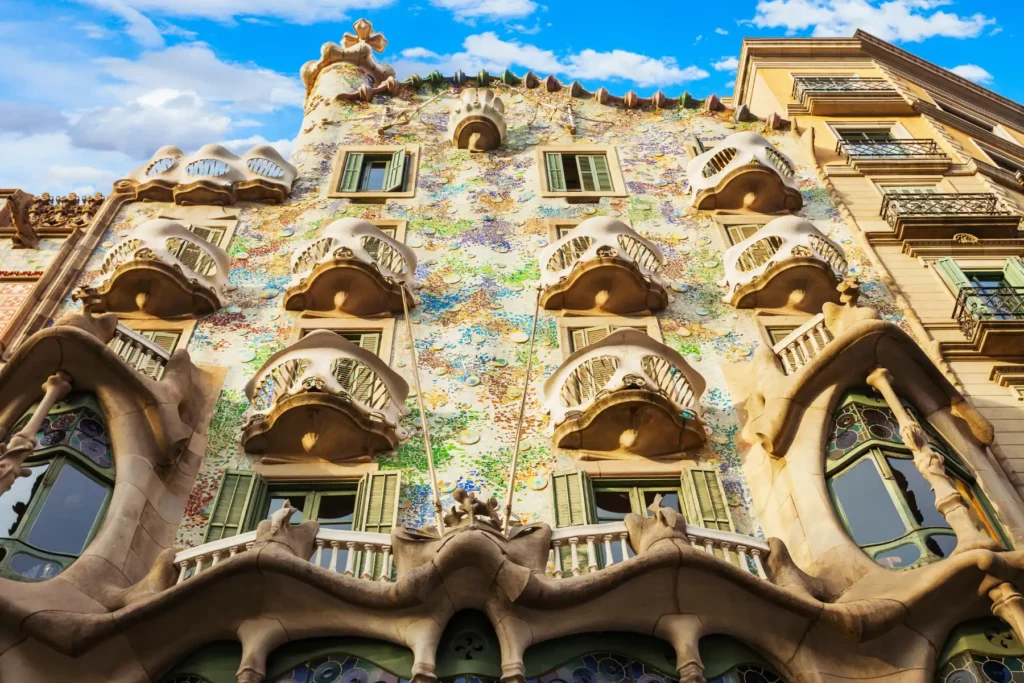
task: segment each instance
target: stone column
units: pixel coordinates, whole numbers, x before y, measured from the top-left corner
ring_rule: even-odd
[[[16,479],[30,474],[29,470],[23,466],[24,461],[34,450],[37,444],[36,437],[42,423],[55,403],[68,394],[71,388],[71,376],[62,371],[58,371],[47,379],[43,384],[44,395],[28,423],[3,446],[0,455],[0,495],[9,491]]]
[[[1002,546],[976,525],[964,501],[946,474],[943,456],[933,450],[928,443],[924,429],[910,415],[901,402],[892,385],[892,376],[887,369],[879,367],[870,373],[866,379],[867,383],[882,394],[886,402],[896,417],[900,427],[900,434],[905,444],[911,449],[915,466],[932,488],[935,495],[936,507],[956,534],[958,541],[956,552],[979,548],[999,550]]]

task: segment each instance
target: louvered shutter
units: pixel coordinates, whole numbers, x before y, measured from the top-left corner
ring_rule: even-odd
[[[954,292],[958,293],[961,288],[970,286],[970,281],[959,267],[954,259],[950,258],[942,258],[935,262],[934,266],[936,270],[940,275],[949,285],[953,287]]]
[[[178,332],[170,331],[145,331],[140,334],[146,338],[152,341],[169,354],[173,353],[182,335]],[[154,379],[159,379],[162,373],[163,366],[159,358],[151,357],[138,368],[145,375]]]
[[[579,176],[582,191],[587,192],[595,192],[597,187],[595,180],[596,171],[593,162],[593,156],[589,155],[576,155],[575,160]]]
[[[723,531],[734,531],[733,522],[718,470],[703,468],[690,468],[682,473],[682,490],[684,495],[685,513],[688,522],[705,528]]]
[[[548,182],[548,190],[551,192],[566,192],[566,187],[565,178],[562,155],[559,153],[545,153]]]
[[[402,191],[404,184],[406,153],[403,148],[393,154],[386,170],[382,190],[384,192],[393,192]]]
[[[215,226],[190,225],[189,230],[194,234],[206,241],[215,246],[220,246],[226,231],[223,227]]]
[[[252,471],[226,470],[223,474],[220,487],[213,503],[211,514],[204,537],[204,543],[240,534],[254,529],[263,516],[262,506],[267,488],[265,478]]]
[[[1018,256],[1014,256],[1007,259],[1003,268],[1003,275],[1009,286],[1019,288],[1024,288],[1024,259]]]
[[[373,386],[374,373],[369,367],[360,363],[356,365],[353,374],[353,396],[364,403],[369,403]],[[358,346],[374,354],[378,353],[382,334],[378,332],[366,332],[359,335]]]
[[[390,534],[396,523],[400,489],[400,471],[385,471],[366,474],[360,482],[357,495],[355,529],[366,532]]]
[[[556,528],[584,525],[592,523],[596,517],[593,500],[593,489],[589,476],[584,472],[575,471],[551,475],[552,506]]]
[[[606,192],[611,192],[613,188],[612,180],[606,155],[591,155],[591,163],[594,170],[597,191]]]
[[[345,156],[345,165],[341,182],[341,191],[346,192],[355,192],[359,191],[359,184],[364,154],[351,152]]]

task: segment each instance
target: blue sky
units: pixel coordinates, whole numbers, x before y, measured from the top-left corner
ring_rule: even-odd
[[[175,144],[189,151],[209,142],[220,142],[237,151],[267,140],[286,154],[301,122],[303,90],[297,74],[303,62],[318,58],[321,43],[339,40],[357,17],[366,16],[390,43],[381,60],[395,65],[401,79],[413,73],[499,71],[554,73],[566,83],[576,78],[592,90],[603,84],[618,95],[632,88],[645,95],[660,89],[673,96],[687,89],[696,96],[730,93],[741,39],[745,36],[849,36],[859,27],[1020,102],[1024,97],[1024,84],[1008,56],[1017,54],[1023,13],[1018,3],[972,0],[742,0],[694,3],[675,0],[586,0],[411,0],[0,0],[0,187],[21,187],[31,192],[108,191],[113,181],[148,159],[160,145]]]

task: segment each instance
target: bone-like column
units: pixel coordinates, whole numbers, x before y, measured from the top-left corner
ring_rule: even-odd
[[[18,477],[28,476],[30,472],[24,465],[24,461],[34,450],[37,444],[36,437],[42,423],[55,403],[67,395],[71,388],[71,377],[63,371],[59,371],[46,379],[42,386],[44,395],[27,424],[4,445],[0,454],[0,495],[9,491]]]
[[[899,423],[901,436],[905,444],[911,449],[915,466],[934,491],[936,508],[944,517],[955,533],[958,541],[957,552],[978,548],[1000,550],[1002,546],[975,523],[965,502],[946,474],[943,456],[932,449],[921,425],[912,418],[901,402],[892,385],[892,374],[886,369],[880,367],[871,372],[866,379],[867,383],[880,392]]]

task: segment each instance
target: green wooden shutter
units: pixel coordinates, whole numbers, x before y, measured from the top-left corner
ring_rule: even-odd
[[[605,154],[591,156],[591,162],[594,169],[597,191],[610,192],[613,190],[613,186],[607,158]]]
[[[567,191],[562,156],[560,153],[545,153],[548,182],[548,190],[551,192],[563,192]]]
[[[682,472],[682,490],[684,495],[685,513],[688,522],[705,528],[731,532],[735,530],[718,470],[705,468],[691,468]]]
[[[385,173],[382,190],[384,192],[393,192],[402,191],[404,187],[406,153],[403,148],[393,154]]]
[[[359,191],[359,183],[363,161],[364,154],[360,153],[351,152],[346,154],[344,171],[343,171],[340,191],[347,192],[355,192]]]
[[[1009,257],[1003,267],[1003,275],[1007,283],[1012,287],[1024,287],[1024,259],[1018,256]]]
[[[370,402],[373,385],[374,373],[368,366],[360,364],[356,368],[353,379],[353,394],[359,401]],[[360,347],[374,354],[378,354],[381,337],[381,332],[366,332],[360,334],[358,341]]]
[[[582,191],[589,192],[597,191],[597,187],[595,179],[596,173],[592,155],[576,155],[575,159],[579,176]]]
[[[142,336],[152,341],[168,353],[173,353],[181,337],[181,333],[173,331],[154,330],[141,332]],[[138,369],[144,374],[158,380],[161,373],[161,366],[160,361],[153,356]]]
[[[357,495],[355,529],[359,531],[390,534],[397,520],[400,485],[400,471],[384,471],[367,473],[360,482]]]
[[[204,543],[240,534],[254,529],[263,516],[262,506],[267,488],[265,479],[257,473],[250,471],[227,470],[223,474],[220,487],[212,505],[212,511],[204,537]]]
[[[592,523],[596,517],[593,495],[593,488],[589,477],[585,472],[575,471],[550,475],[553,501],[552,509],[556,528],[583,525]]]
[[[220,247],[226,232],[225,227],[215,226],[189,225],[189,231],[215,246]]]
[[[954,259],[950,258],[942,258],[935,262],[934,266],[936,270],[947,284],[953,288],[954,293],[958,293],[961,288],[970,286],[970,281],[959,267]]]

